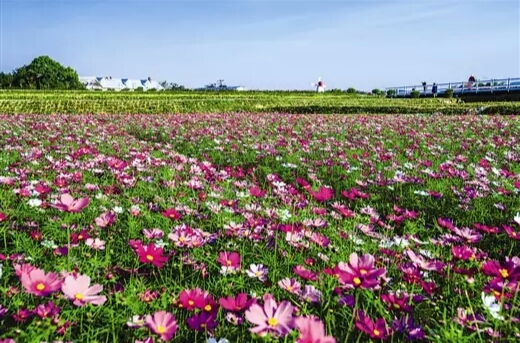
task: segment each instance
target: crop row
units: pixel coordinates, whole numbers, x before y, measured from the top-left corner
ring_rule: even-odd
[[[140,113],[156,114],[161,113],[200,113],[233,112],[277,112],[300,113],[336,113],[340,114],[363,113],[429,113],[440,112],[446,114],[460,114],[469,112],[477,108],[483,108],[482,113],[491,114],[520,114],[520,102],[466,103],[459,103],[442,99],[387,99],[383,98],[327,96],[321,97],[303,95],[299,96],[256,96],[248,97],[232,95],[224,96],[215,94],[194,96],[190,95],[181,96],[175,95],[153,95],[74,93],[19,93],[0,93],[0,113],[13,114],[90,113],[125,114]]]

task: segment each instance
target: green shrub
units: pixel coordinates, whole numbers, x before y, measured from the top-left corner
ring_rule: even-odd
[[[446,98],[453,98],[454,92],[454,90],[450,88],[446,90],[444,94]]]
[[[418,98],[420,97],[420,93],[419,91],[414,89],[413,91],[412,89],[411,96],[413,98]]]
[[[394,89],[391,89],[387,90],[387,94],[386,92],[387,97],[394,97],[396,94],[396,90]]]

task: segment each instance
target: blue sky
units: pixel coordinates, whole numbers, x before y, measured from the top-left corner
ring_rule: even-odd
[[[242,85],[251,89],[309,89],[311,84],[321,75],[329,89],[353,87],[364,90],[394,86],[417,84],[424,80],[431,82],[463,81],[472,73],[481,78],[520,77],[520,6],[518,0],[423,0],[335,1],[259,0],[213,1],[149,0],[144,1],[114,0],[95,1],[83,0],[1,0],[0,70],[7,71],[28,63],[36,56],[48,55],[65,65],[75,68],[81,76],[109,76],[127,78],[147,78],[175,82],[190,87],[199,87],[221,78],[229,85]]]

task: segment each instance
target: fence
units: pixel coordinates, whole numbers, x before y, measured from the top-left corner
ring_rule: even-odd
[[[520,92],[520,78],[508,78],[505,79],[478,80],[474,82],[457,82],[441,83],[437,84],[437,94],[440,95],[444,93],[448,89],[453,89],[454,95],[465,94],[488,93],[501,92],[499,93],[510,92]],[[417,90],[423,95],[432,95],[432,88],[433,84],[428,84],[425,86],[421,85],[405,86],[385,88],[387,93],[390,90],[395,90],[395,96],[400,97],[409,96],[413,90]]]

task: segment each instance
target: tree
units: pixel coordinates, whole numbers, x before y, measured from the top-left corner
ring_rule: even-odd
[[[356,89],[351,87],[349,88],[348,88],[346,92],[349,94],[354,94],[356,93]]]
[[[15,70],[12,75],[12,86],[16,88],[39,89],[65,89],[69,90],[84,89],[84,85],[80,82],[79,77],[76,71],[69,67],[65,67],[47,56],[41,56],[34,59],[29,65],[25,65]]]
[[[0,89],[4,89],[11,88],[13,83],[13,75],[10,73],[6,73],[0,72]]]

